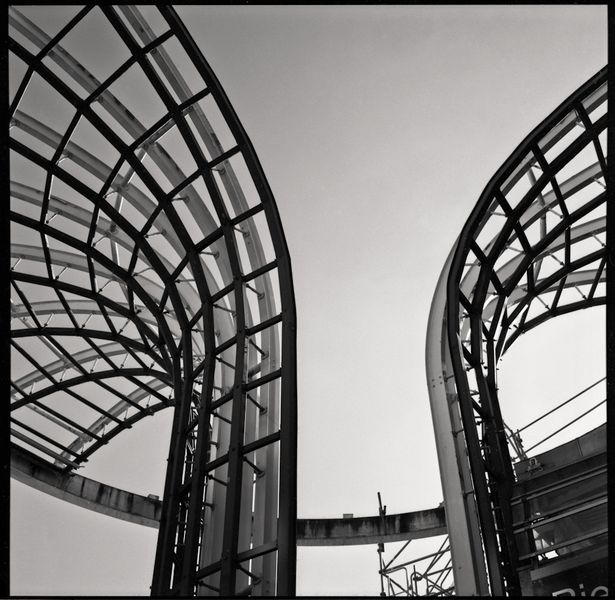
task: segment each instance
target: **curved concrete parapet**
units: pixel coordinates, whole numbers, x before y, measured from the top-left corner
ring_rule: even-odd
[[[354,545],[384,543],[443,535],[447,533],[444,507],[438,507],[433,509],[397,514],[388,515],[383,518],[377,516],[329,519],[325,518],[309,519],[297,519],[297,544],[304,546],[319,546]]]
[[[107,485],[89,478],[65,471],[23,449],[14,448],[11,458],[11,474],[17,480],[75,505],[130,522],[155,528],[159,527],[162,502],[156,496],[144,496]],[[442,535],[446,533],[446,524],[444,507],[437,507],[432,509],[384,516],[384,520],[378,516],[347,518],[297,519],[297,544],[303,546],[333,546],[384,543]]]
[[[127,521],[151,527],[158,528],[161,514],[161,501],[156,497],[147,497],[110,486],[82,476],[67,472],[23,449],[16,447],[11,450],[11,476],[19,481],[51,495],[81,507]]]

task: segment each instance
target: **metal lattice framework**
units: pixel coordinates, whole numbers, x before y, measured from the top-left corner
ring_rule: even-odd
[[[295,308],[289,256],[274,199],[253,148],[221,86],[188,31],[171,7],[81,7],[53,37],[15,8],[10,8],[10,74],[16,89],[10,105],[11,212],[12,390],[11,423],[14,456],[33,465],[43,459],[66,474],[80,467],[94,452],[143,418],[169,406],[175,409],[152,591],[153,595],[204,594],[295,594],[296,443]]]
[[[409,560],[405,560],[402,554],[412,540],[407,541],[386,564],[381,560],[381,566],[379,571],[381,579],[381,596],[395,597],[400,596],[413,597],[436,596],[453,596],[455,591],[452,579],[452,562],[448,537],[445,536],[443,541],[435,551],[423,556],[419,556]]]
[[[427,341],[427,369],[431,404],[444,492],[457,594],[520,594],[517,574],[518,558],[513,535],[510,501],[514,481],[505,426],[498,400],[497,365],[504,353],[520,335],[553,317],[606,302],[605,278],[607,74],[606,67],[575,92],[524,140],[488,184],[465,225],[441,275],[432,306]]]

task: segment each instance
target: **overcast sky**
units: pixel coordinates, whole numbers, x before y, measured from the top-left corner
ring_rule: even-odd
[[[177,7],[179,12],[219,78],[256,149],[276,199],[292,259],[298,318],[299,458],[299,517],[341,517],[342,513],[376,515],[378,490],[391,513],[436,507],[442,499],[425,377],[424,354],[427,319],[436,282],[449,250],[488,180],[523,138],[562,101],[607,62],[606,6],[455,6]],[[12,594],[148,594],[157,532],[78,508],[12,482]],[[525,407],[509,416],[516,428],[604,375],[604,311],[600,308],[555,320],[522,337],[503,359],[500,384],[505,420],[507,406]],[[162,494],[171,413],[167,410],[123,433],[95,455],[79,473],[134,492]],[[298,594],[378,594],[379,586],[376,546],[336,548],[299,548]],[[39,23],[49,14],[35,7],[19,8]]]

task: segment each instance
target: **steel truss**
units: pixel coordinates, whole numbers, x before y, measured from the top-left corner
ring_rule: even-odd
[[[19,447],[19,458],[45,459],[69,473],[81,466],[94,452],[141,419],[169,406],[175,408],[152,590],[153,595],[293,595],[295,591],[296,517],[296,395],[295,310],[290,260],[274,198],[252,146],[218,80],[175,11],[170,7],[89,6],[76,10],[63,28],[51,36],[16,8],[9,9],[11,78],[17,83],[10,105],[12,260],[12,442]]]
[[[525,139],[489,182],[465,225],[441,275],[432,306],[427,341],[427,373],[444,492],[457,594],[520,594],[517,570],[519,560],[513,534],[510,499],[514,480],[506,432],[498,400],[497,363],[518,336],[553,317],[606,302],[605,280],[607,73],[606,67],[575,92]]]

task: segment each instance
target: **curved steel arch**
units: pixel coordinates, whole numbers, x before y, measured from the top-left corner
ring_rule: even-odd
[[[488,184],[465,225],[443,269],[432,304],[427,337],[427,376],[452,548],[457,594],[520,594],[516,569],[518,558],[512,531],[510,500],[514,477],[497,391],[497,363],[518,336],[553,317],[573,311],[606,303],[605,273],[607,72],[604,68],[568,98],[523,141]]]
[[[14,225],[11,275],[14,363],[11,442],[18,447],[19,466],[35,479],[41,459],[69,475],[118,433],[165,407],[175,407],[152,590],[153,595],[294,594],[296,539],[296,389],[295,310],[290,259],[275,202],[257,156],[223,89],[181,20],[171,7],[87,7],[78,10],[53,38],[25,15],[25,9],[10,8],[10,61],[25,66],[10,105],[11,220]],[[109,66],[83,44],[75,51],[74,34],[100,37],[125,57]],[[45,101],[69,113],[64,129]],[[124,103],[140,93],[137,115]],[[160,106],[157,118],[151,119],[149,104]]]

